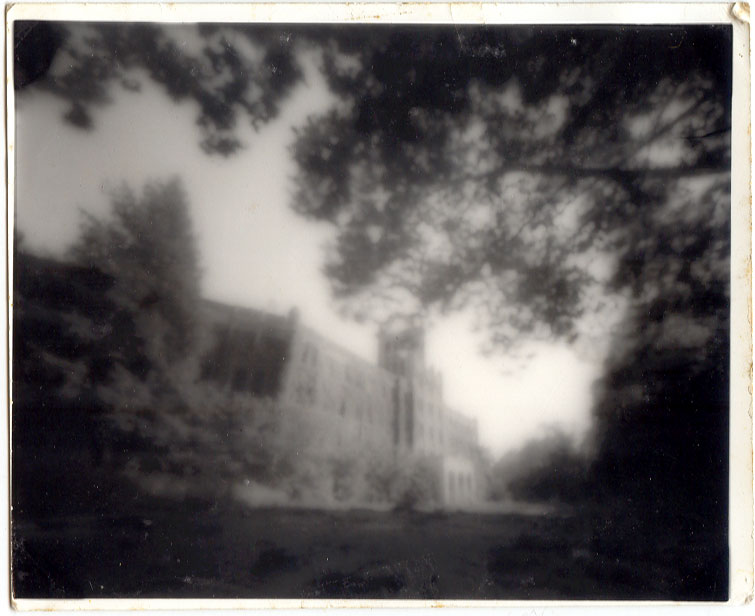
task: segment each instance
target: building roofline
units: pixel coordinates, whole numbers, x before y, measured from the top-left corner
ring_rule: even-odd
[[[391,379],[396,378],[403,378],[385,369],[376,362],[367,359],[340,345],[313,328],[304,324],[300,318],[293,319],[289,316],[279,314],[251,307],[225,303],[217,300],[203,298],[203,301],[207,306],[229,311],[236,315],[251,317],[257,320],[269,320],[291,328],[292,332],[298,331],[313,338],[330,349],[360,364],[362,368],[378,371]],[[470,428],[477,430],[478,426],[478,419],[474,417],[450,407],[444,402],[442,406],[445,413],[460,420]],[[435,368],[429,366],[424,369],[429,373],[440,374]]]

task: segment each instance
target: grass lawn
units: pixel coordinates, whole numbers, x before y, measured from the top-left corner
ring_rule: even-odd
[[[13,528],[15,597],[81,598],[85,597],[322,598],[479,599],[694,598],[698,582],[720,565],[721,554],[704,547],[664,545],[661,537],[652,548],[628,540],[618,545],[602,538],[594,518],[549,515],[287,510],[283,509],[201,508],[173,506],[129,516],[77,515],[31,522],[17,521]]]

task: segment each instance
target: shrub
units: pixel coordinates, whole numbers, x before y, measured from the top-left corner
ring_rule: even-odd
[[[438,503],[440,499],[440,487],[438,474],[428,461],[420,459],[408,461],[400,467],[395,477],[393,492],[393,501],[397,509],[410,510],[432,506]]]

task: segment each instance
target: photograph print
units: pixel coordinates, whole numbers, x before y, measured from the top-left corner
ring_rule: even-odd
[[[732,122],[732,28],[729,24],[612,25],[185,23],[18,20],[12,23],[14,160],[11,243],[11,569],[13,599],[119,599],[657,600],[726,602],[730,597],[729,475]]]

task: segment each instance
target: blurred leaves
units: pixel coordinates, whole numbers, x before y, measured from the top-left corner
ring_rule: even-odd
[[[629,269],[636,227],[643,224],[643,239],[660,232],[704,237],[676,255],[680,259],[705,259],[707,232],[722,238],[726,227],[661,228],[679,192],[691,194],[683,210],[716,224],[726,222],[707,217],[715,203],[691,186],[694,178],[712,178],[719,187],[728,177],[729,78],[727,32],[714,28],[667,29],[617,28],[466,28],[449,37],[443,28],[382,30],[341,68],[336,60],[326,64],[326,76],[340,97],[334,110],[310,119],[299,135],[294,153],[299,166],[299,194],[293,205],[299,213],[334,224],[338,235],[324,269],[347,310],[381,319],[393,311],[423,313],[475,306],[495,348],[509,349],[523,338],[540,337],[574,340],[583,316],[596,311],[605,292],[651,292],[660,281],[645,276],[640,282]],[[600,262],[617,265],[617,269],[593,267]],[[710,134],[708,141],[689,136]]]
[[[137,336],[145,344],[150,363],[154,366],[170,364],[185,356],[192,347],[196,324],[195,316],[199,293],[200,274],[197,249],[185,194],[178,179],[169,182],[149,184],[138,197],[125,186],[113,196],[111,217],[103,219],[84,213],[80,237],[70,251],[71,256],[77,263],[109,275],[117,282],[109,294],[123,318],[131,319],[136,324]]]
[[[65,119],[76,127],[90,129],[95,126],[94,114],[97,108],[110,102],[114,90],[121,87],[128,91],[140,91],[140,78],[146,76],[161,87],[174,102],[193,101],[198,108],[197,124],[201,132],[201,146],[206,153],[225,156],[235,153],[242,145],[235,131],[239,114],[245,114],[256,128],[277,116],[281,101],[301,78],[300,69],[293,58],[290,40],[273,32],[247,32],[237,27],[203,26],[160,26],[156,24],[16,22],[14,36],[15,55],[14,60],[15,88],[21,90],[36,81],[40,87],[70,103]]]
[[[94,127],[93,110],[109,101],[118,85],[134,91],[145,74],[177,102],[190,99],[197,105],[202,147],[209,153],[228,155],[238,151],[237,120],[244,116],[256,127],[276,118],[283,102],[304,76],[303,60],[315,62],[335,98],[332,107],[298,127],[292,153],[298,168],[293,208],[304,216],[332,224],[337,232],[324,269],[345,313],[378,321],[396,313],[443,312],[474,304],[495,348],[510,348],[524,337],[575,339],[583,316],[596,311],[603,290],[636,292],[625,267],[632,234],[625,231],[639,218],[648,224],[693,177],[728,175],[730,108],[730,30],[723,26],[624,27],[269,25],[64,24],[19,22],[15,32],[17,87],[24,88],[32,81],[71,103],[66,120],[82,128]],[[592,265],[622,260],[619,269],[596,277]],[[687,207],[704,212],[710,201],[694,194]],[[28,46],[40,45],[38,57]]]

